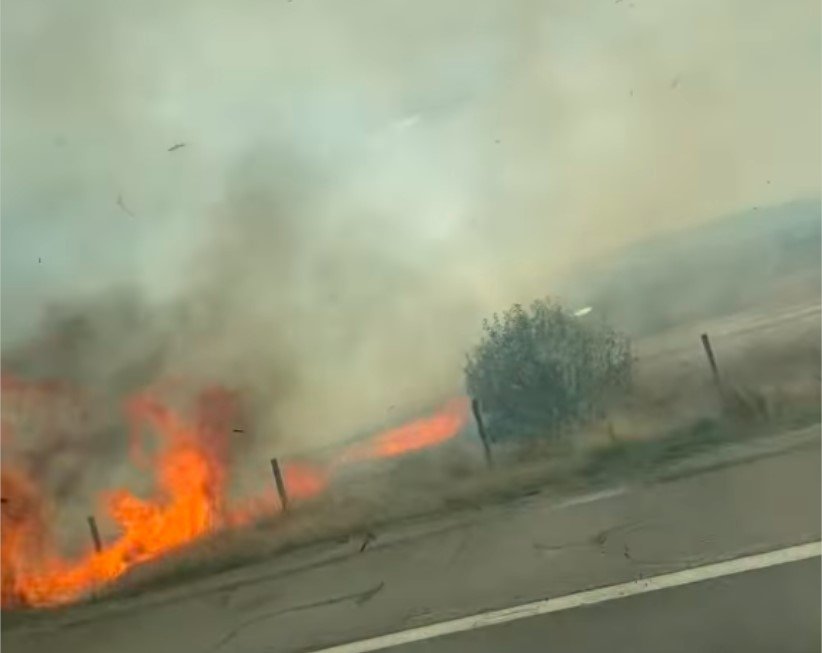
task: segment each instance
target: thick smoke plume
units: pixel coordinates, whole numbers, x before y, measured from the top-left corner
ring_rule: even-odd
[[[557,278],[578,263],[638,237],[710,219],[727,211],[819,193],[819,4],[813,0],[779,4],[758,0],[571,3],[499,0],[303,2],[218,1],[139,2],[12,0],[3,5],[2,313],[4,374],[32,379],[59,379],[86,393],[82,426],[66,427],[83,460],[117,460],[127,445],[118,414],[123,395],[162,379],[223,385],[242,393],[254,452],[306,449],[352,435],[460,390],[462,357],[488,312],[550,293]],[[46,451],[28,432],[12,434],[28,448]]]

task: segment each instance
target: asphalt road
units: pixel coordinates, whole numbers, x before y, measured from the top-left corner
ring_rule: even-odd
[[[749,335],[756,334],[762,339],[763,332],[776,331],[781,339],[786,342],[806,331],[819,332],[821,306],[814,301],[781,308],[778,313],[740,313],[668,330],[639,340],[635,346],[635,351],[643,360],[676,356],[684,353],[702,355],[696,336],[701,333],[708,332],[713,342],[721,343],[723,347],[737,347],[747,344]]]
[[[8,653],[259,653],[310,651],[590,589],[625,583],[820,539],[820,454],[818,434],[804,445],[764,458],[688,475],[655,485],[624,488],[562,501],[542,495],[382,531],[363,553],[358,541],[305,550],[166,590],[151,592],[131,599],[81,606],[15,624],[3,623],[2,649]],[[617,615],[627,609],[627,619],[641,620],[647,604],[646,632],[662,637],[665,630],[652,622],[668,620],[688,632],[689,624],[706,610],[713,594],[703,586],[660,591],[645,596],[515,623],[484,632],[530,642],[542,626],[561,629],[572,639],[581,627],[573,624],[587,614],[601,615],[602,629],[619,629]],[[784,606],[796,596],[818,607],[818,568],[811,563],[795,563],[711,583],[744,604],[727,619],[773,612],[748,583],[765,583],[766,595],[780,594]],[[513,644],[484,650],[517,650],[517,640]],[[789,582],[794,572],[813,581]],[[805,631],[796,635],[798,644],[809,641]],[[581,634],[580,646],[597,643]],[[737,629],[731,621],[725,634],[730,637]],[[800,621],[796,627],[809,628],[809,621]],[[793,650],[782,644],[776,650]]]
[[[498,653],[502,652],[541,653],[548,650],[569,653],[629,652],[634,653],[682,653],[744,651],[748,653],[819,653],[822,624],[822,603],[820,599],[820,558],[815,558],[641,595],[444,636],[385,649],[395,653]]]

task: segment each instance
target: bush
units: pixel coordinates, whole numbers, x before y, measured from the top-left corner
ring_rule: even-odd
[[[579,318],[563,310],[558,304],[546,299],[534,302],[529,311],[516,304],[500,318],[497,314],[483,322],[483,339],[467,357],[465,373],[467,389],[472,398],[479,400],[491,439],[496,441],[538,437],[559,438],[573,426],[590,419],[602,416],[607,405],[615,395],[626,390],[630,385],[632,360],[629,339],[592,317]]]

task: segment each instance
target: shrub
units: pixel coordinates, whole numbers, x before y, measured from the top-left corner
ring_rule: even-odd
[[[601,321],[589,317],[579,318],[569,313],[549,299],[534,302],[528,310],[516,304],[501,317],[496,314],[483,322],[483,338],[467,357],[465,376],[468,393],[480,402],[491,439],[496,441],[536,437],[559,438],[573,426],[590,419],[602,416],[607,405],[617,394],[626,390],[630,385],[632,360],[629,340]]]

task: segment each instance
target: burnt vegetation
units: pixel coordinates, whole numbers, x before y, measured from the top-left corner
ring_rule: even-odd
[[[600,320],[576,317],[550,299],[536,301],[527,309],[517,304],[501,315],[496,314],[483,323],[483,336],[480,342],[468,355],[465,370],[466,387],[470,395],[479,401],[488,426],[489,436],[493,441],[508,441],[538,438],[560,440],[579,424],[602,417],[610,403],[630,389],[632,373],[632,357],[629,339]]]

